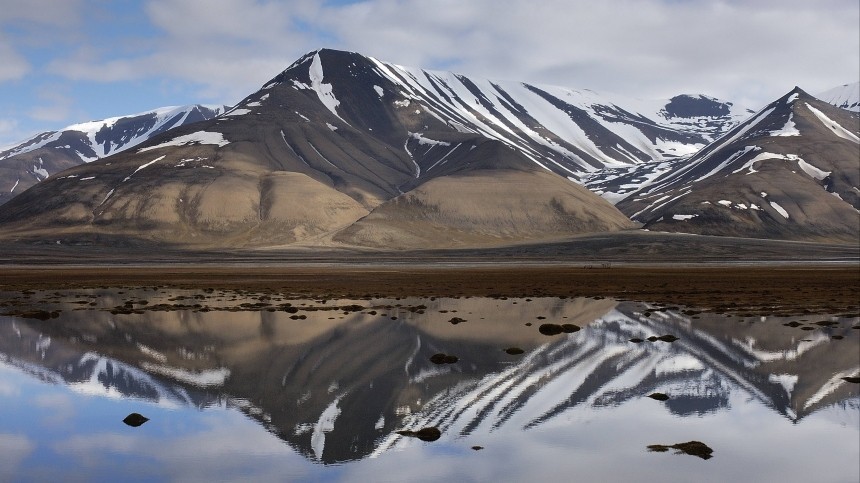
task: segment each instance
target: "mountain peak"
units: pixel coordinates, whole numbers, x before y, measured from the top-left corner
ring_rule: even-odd
[[[786,96],[790,96],[796,94],[798,94],[805,97],[813,97],[805,91],[800,87],[798,86],[794,86],[786,95]]]

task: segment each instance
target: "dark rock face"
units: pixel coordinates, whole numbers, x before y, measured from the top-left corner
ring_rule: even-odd
[[[680,95],[672,98],[666,105],[664,109],[666,114],[673,117],[683,117],[687,118],[709,116],[717,117],[729,115],[731,103],[727,103],[711,98],[703,96]]]

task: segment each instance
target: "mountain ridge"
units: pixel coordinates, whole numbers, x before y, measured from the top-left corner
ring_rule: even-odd
[[[727,234],[767,238],[856,240],[860,230],[858,186],[860,182],[860,119],[854,114],[811,96],[796,86],[785,95],[773,102],[686,161],[684,166],[656,177],[619,202],[618,206],[633,219],[643,222],[646,228],[707,234]]]
[[[225,113],[199,124],[182,126],[152,137],[129,150],[99,162],[74,168],[18,196],[0,211],[0,222],[9,237],[109,234],[199,246],[278,246],[296,244],[405,248],[476,247],[555,240],[584,233],[633,229],[637,225],[620,214],[658,229],[657,203],[634,198],[674,189],[673,179],[694,171],[715,152],[744,138],[763,111],[735,126],[741,114],[732,104],[701,95],[681,95],[650,105],[623,106],[604,100],[591,91],[472,78],[457,74],[402,67],[355,53],[322,49],[303,56]],[[851,178],[852,160],[833,168],[833,190],[843,198],[817,201],[836,210],[839,228],[818,234],[814,229],[791,234],[792,223],[774,231],[740,230],[728,220],[715,234],[804,239],[849,238],[858,181]],[[845,131],[835,143],[851,143],[850,114],[803,94],[805,102],[841,121],[823,131],[823,120],[812,117],[817,137],[796,137],[803,143]],[[782,139],[794,139],[788,129],[792,114],[781,111],[767,135],[783,129]],[[851,159],[854,144],[841,145],[833,153]],[[673,228],[678,231],[697,224],[703,218]],[[769,204],[766,213],[781,214]],[[583,189],[581,182],[604,198]],[[816,170],[830,168],[816,161]]]
[[[0,150],[0,204],[4,203],[14,195],[58,172],[68,168],[93,161],[131,148],[151,137],[179,126],[209,119],[223,112],[226,106],[211,106],[194,104],[183,106],[168,106],[134,114],[124,115],[69,125],[59,130],[43,132]]]

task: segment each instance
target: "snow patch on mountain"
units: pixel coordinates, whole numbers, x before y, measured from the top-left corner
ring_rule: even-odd
[[[240,116],[253,112],[250,109],[238,108],[234,108],[223,115],[223,117],[227,117]]]
[[[342,412],[338,406],[343,394],[330,403],[321,414],[317,422],[314,427],[311,437],[311,445],[314,455],[318,461],[322,459],[325,444],[325,434],[334,430],[334,425],[337,418]]]
[[[806,107],[829,129],[836,135],[840,137],[851,141],[860,144],[860,138],[849,130],[845,128],[835,121],[831,119],[819,110],[806,103],[805,102]]]
[[[796,127],[793,121],[793,113],[790,113],[787,121],[784,127],[780,129],[769,132],[771,136],[800,136],[800,131]],[[799,94],[796,93],[791,96],[796,98]]]
[[[423,136],[421,133],[410,133],[410,137],[411,137],[417,140],[419,145],[442,146],[449,146],[452,144],[448,142],[434,140]]]
[[[738,173],[748,168],[747,174],[753,174],[758,172],[755,168],[755,163],[770,159],[778,159],[802,162],[802,160],[798,155],[790,154],[786,155],[766,152],[763,152],[746,162],[739,168],[732,171],[733,174]]]
[[[165,147],[180,146],[191,144],[210,144],[222,147],[229,143],[220,132],[215,132],[199,131],[187,135],[179,136],[171,140],[152,146],[139,149],[138,152],[144,152]]]
[[[322,63],[320,59],[319,53],[316,53],[311,64],[309,71],[309,77],[311,81],[313,90],[316,92],[320,100],[325,106],[333,114],[340,119],[343,120],[337,112],[336,108],[341,102],[336,98],[332,92],[333,88],[331,84],[322,83],[324,76]]]
[[[745,146],[743,149],[736,152],[706,174],[695,180],[697,182],[708,178],[718,173],[738,159],[750,152],[760,149],[756,146]],[[758,160],[766,158],[769,153],[762,153],[766,156],[759,155],[754,158],[755,159],[739,169],[732,172],[737,173]]]
[[[814,178],[818,180],[822,180],[831,174],[831,172],[822,170],[808,163],[802,159],[797,158],[798,165],[805,173]]]
[[[803,408],[806,409],[817,403],[829,394],[835,391],[840,386],[847,383],[842,378],[854,376],[860,371],[860,366],[834,374],[832,378],[827,381],[818,391],[808,398]]]
[[[140,366],[148,372],[166,376],[178,381],[201,387],[222,386],[230,375],[231,371],[226,368],[221,368],[197,371],[190,371],[185,369],[166,366],[143,361]]]
[[[163,155],[159,157],[138,167],[137,169],[123,180],[123,182],[127,181],[132,178],[132,176],[141,170],[165,158],[166,156],[167,155]]]
[[[33,173],[39,181],[46,179],[49,175],[48,171],[44,167],[44,162],[40,156],[37,160],[39,165],[34,165],[32,171]]]
[[[789,219],[789,213],[781,206],[777,203],[773,201],[770,201],[769,204],[781,215],[786,219]]]

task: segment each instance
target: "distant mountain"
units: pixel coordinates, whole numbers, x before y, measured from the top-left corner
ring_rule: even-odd
[[[856,82],[851,84],[847,84],[833,88],[815,95],[815,97],[840,108],[856,112],[860,112],[860,82]]]
[[[176,127],[210,119],[225,111],[227,106],[190,105],[179,107],[165,107],[142,113],[115,117],[68,126],[60,130],[41,133],[17,144],[0,150],[0,204],[33,185],[62,170],[98,159],[129,149],[156,135]]]
[[[309,53],[223,115],[200,124],[178,128],[110,158],[72,169],[25,193],[0,212],[0,222],[11,236],[40,232],[66,236],[107,233],[150,240],[209,245],[324,244],[332,243],[397,248],[444,246],[481,246],[564,237],[579,233],[629,228],[634,225],[610,204],[574,183],[587,173],[690,155],[745,115],[744,110],[705,96],[679,96],[667,101],[608,101],[593,92],[469,78],[461,75],[401,67],[357,54],[326,49]]]
[[[860,190],[860,120],[858,114],[834,107],[795,88],[685,161],[664,166],[651,179],[633,170],[619,174],[620,179],[636,177],[646,180],[627,193],[614,195],[620,199],[617,206],[634,220],[644,223],[647,229],[764,238],[823,240],[828,239],[856,241],[860,230]]]

